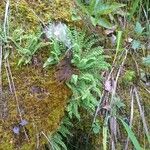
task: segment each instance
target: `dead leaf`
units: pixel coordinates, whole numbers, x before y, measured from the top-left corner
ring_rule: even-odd
[[[105,90],[109,92],[113,91],[112,90],[112,87],[111,80],[106,80],[105,83]]]

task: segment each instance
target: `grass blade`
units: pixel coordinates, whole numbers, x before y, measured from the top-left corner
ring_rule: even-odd
[[[103,126],[103,150],[107,150],[107,126]]]
[[[138,141],[137,140],[137,139],[134,134],[130,127],[129,126],[125,121],[120,118],[119,119],[122,123],[126,131],[127,132],[130,139],[136,149],[137,150],[142,150],[142,149]]]
[[[130,14],[129,19],[130,21],[131,19],[136,12],[137,12],[137,7],[138,9],[140,0],[136,0],[132,2],[134,3],[131,5],[131,10],[129,14]]]

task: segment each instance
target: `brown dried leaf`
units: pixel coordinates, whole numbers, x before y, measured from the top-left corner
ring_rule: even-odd
[[[64,82],[69,80],[71,78],[72,74],[73,74],[77,71],[75,71],[75,67],[71,64],[71,61],[73,57],[73,54],[71,50],[68,50],[65,54],[64,58],[61,60],[57,66],[55,76],[56,80],[60,82]]]

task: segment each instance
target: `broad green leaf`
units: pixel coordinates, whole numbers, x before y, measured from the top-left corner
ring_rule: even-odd
[[[142,34],[142,33],[144,29],[139,22],[136,22],[136,25],[134,31],[135,29],[135,31],[138,35]]]
[[[80,56],[78,54],[74,54],[72,61],[72,63],[78,64],[80,61]]]
[[[75,116],[80,120],[80,116],[78,108],[78,104],[76,103],[74,103],[73,106],[73,110],[72,111]]]
[[[83,100],[87,98],[90,97],[91,93],[90,94],[90,90],[85,90],[87,91],[83,91],[82,97],[82,101]]]
[[[132,44],[132,48],[135,50],[139,49],[141,45],[141,42],[138,40],[133,40]]]
[[[52,65],[56,63],[55,59],[53,57],[49,57],[44,64],[43,67],[44,68],[50,65]]]
[[[78,65],[77,64],[78,68],[84,68],[82,67],[86,66],[86,64],[88,60],[89,59],[84,58],[82,59],[81,59]]]
[[[62,150],[60,146],[58,145],[59,144],[52,141],[49,145],[50,145],[50,150]]]
[[[100,132],[100,127],[99,122],[95,122],[92,126],[93,131],[96,135],[97,134]]]
[[[119,118],[119,119],[122,123],[126,131],[127,132],[130,139],[136,149],[137,150],[142,150],[142,149],[139,143],[136,138],[136,137],[133,132],[129,126],[123,119]]]
[[[94,61],[90,62],[86,62],[88,63],[80,69],[90,69],[90,68],[95,66],[96,62]]]
[[[117,45],[116,52],[117,54],[120,50],[121,43],[122,35],[122,31],[118,31],[117,38]]]
[[[73,127],[73,123],[71,121],[68,117],[65,117],[63,120],[62,124],[64,124],[64,125],[69,127]]]
[[[148,56],[143,58],[143,64],[147,66],[150,66],[150,55],[148,55]]]
[[[96,18],[91,16],[90,18],[93,25],[94,26],[96,26],[98,23],[98,19],[96,19]]]
[[[101,17],[100,16],[97,22],[97,24],[103,27],[110,29],[112,29],[113,25],[106,19]]]
[[[114,98],[114,105],[116,105],[120,110],[121,107],[125,107],[125,104],[119,99],[121,98],[115,97]]]
[[[72,134],[68,129],[66,126],[62,125],[61,126],[59,130],[60,133],[65,137],[69,136],[68,135],[72,136]]]
[[[72,100],[72,102],[68,105],[67,110],[70,118],[74,117],[72,116],[74,115],[79,121],[80,119],[80,115],[78,109],[79,106],[77,101],[76,100]]]
[[[130,7],[130,13],[129,11],[130,16],[129,14],[129,20],[131,20],[132,16],[133,18],[134,13],[138,12],[135,10],[139,9],[137,8],[141,6],[139,4],[140,0],[135,0],[133,1],[132,2],[132,3]]]
[[[53,49],[56,54],[60,54],[61,53],[59,43],[55,38],[53,41]]]
[[[93,10],[94,8],[97,4],[99,0],[90,0],[89,3],[89,5]]]
[[[54,136],[55,140],[55,143],[57,143],[59,147],[64,148],[62,149],[67,150],[67,148],[65,144],[62,140],[61,134],[60,136],[58,133],[54,135],[55,137]]]
[[[112,12],[117,10],[118,8],[126,6],[124,5],[126,4],[114,3],[110,4],[112,3],[99,3],[97,6],[95,11],[96,11],[98,15],[106,15],[112,13]]]
[[[92,91],[96,92],[98,95],[99,97],[101,93],[100,88],[97,88],[96,86],[92,88]]]
[[[72,83],[76,85],[77,85],[78,77],[78,75],[73,74],[71,78],[71,83]]]
[[[84,69],[91,68],[93,65],[94,67],[94,63],[95,64],[97,60],[96,61],[96,57],[91,57],[87,58],[85,55],[85,58],[82,59],[78,65],[78,66],[80,69]]]
[[[79,80],[85,80],[86,82],[90,82],[94,81],[94,79],[93,75],[89,73],[86,73],[79,77]]]

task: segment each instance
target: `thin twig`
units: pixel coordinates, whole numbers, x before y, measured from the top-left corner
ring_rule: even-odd
[[[1,42],[0,40],[0,100],[2,103],[3,97],[2,82],[2,59],[3,51],[3,47],[2,46],[3,42],[0,38]],[[3,40],[6,40],[6,34],[7,36],[6,28],[8,24],[8,19],[7,21],[8,14],[9,4],[9,0],[7,0],[6,3],[5,9],[5,13],[3,27],[4,37],[5,39]]]
[[[11,71],[8,59],[7,57],[5,60],[5,67],[7,71],[6,74],[7,72],[8,77],[9,81],[8,79],[10,85],[9,86],[11,87],[12,86],[12,89],[10,88],[12,90],[14,93],[15,98],[17,107],[21,121],[23,120],[21,112],[19,105],[19,102],[17,96],[15,87]],[[6,1],[5,14],[3,28],[5,42],[7,41],[8,27],[8,23],[9,25],[8,20],[8,16],[10,1],[8,0]],[[25,135],[27,140],[29,141],[29,138],[24,127],[23,127]],[[12,85],[11,84],[12,82]]]
[[[2,105],[2,92],[4,91],[2,90],[2,41],[0,41],[0,103]],[[0,114],[2,119],[2,113]],[[2,111],[0,110],[0,112]],[[1,109],[1,108],[0,108]]]
[[[145,118],[144,112],[141,105],[140,100],[141,99],[138,93],[138,91],[136,87],[134,87],[134,91],[137,102],[139,109],[142,120],[144,128],[145,131],[148,138],[149,143],[150,141],[149,135],[150,136],[149,132]]]
[[[96,118],[100,109],[100,107],[102,100],[104,96],[104,92],[105,92],[104,90],[100,98],[97,108],[95,112],[94,117],[92,124],[94,124],[96,120]]]
[[[9,5],[10,4],[9,0],[6,1],[5,11],[4,22],[3,27],[3,31],[6,39],[7,35],[7,29],[8,23],[8,19]]]
[[[119,77],[121,73],[121,70],[124,65],[125,61],[127,57],[128,51],[129,50],[125,49],[125,55],[121,64],[117,73],[116,78],[116,80],[115,78],[113,85],[114,83],[112,90],[111,97],[110,106],[112,109],[112,105],[114,104],[114,98],[116,94],[117,86]],[[114,138],[112,138],[112,149],[115,149],[115,145]],[[114,131],[115,132],[110,133],[114,135],[117,140],[116,132]],[[113,126],[111,124],[110,122],[110,126]],[[114,61],[113,63],[115,63]]]
[[[116,78],[114,82],[114,85],[112,90],[111,99],[110,105],[112,106],[114,101],[114,99],[116,92],[118,81],[121,71],[122,68],[124,64],[127,57],[128,51],[126,48],[125,52],[126,52],[123,60],[121,64],[117,73]]]
[[[11,82],[11,81],[7,67],[6,62],[5,64],[5,68],[8,81],[9,85],[9,89],[12,94],[13,92]]]
[[[15,98],[18,111],[21,121],[23,120],[22,114],[20,109],[18,97],[16,91],[15,84],[14,83],[12,74],[9,63],[8,58],[7,59],[6,57],[5,64],[7,67],[10,79],[11,79],[12,89],[13,93],[14,91],[14,96]],[[26,132],[25,128],[24,127],[24,132],[27,140],[29,141],[29,138]]]
[[[130,118],[130,122],[129,123],[131,128],[132,126],[133,119],[134,109],[134,95],[133,88],[132,86],[130,91],[131,101],[131,105]],[[129,136],[126,141],[125,150],[128,150],[129,138]]]
[[[98,105],[95,112],[94,117],[92,124],[95,123],[97,115],[100,109],[100,105],[105,94],[103,94],[107,91],[103,90],[103,92],[101,93],[103,93],[100,98]],[[121,65],[117,74],[116,81],[115,82],[115,86],[114,93],[115,93],[117,85],[117,82],[121,71],[121,67],[124,65],[127,55],[128,51],[126,49],[126,54]],[[112,67],[112,68],[110,72],[107,77],[106,81],[110,80],[112,74],[115,68],[116,67]]]
[[[2,41],[0,41],[0,95],[2,99]]]

